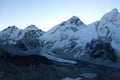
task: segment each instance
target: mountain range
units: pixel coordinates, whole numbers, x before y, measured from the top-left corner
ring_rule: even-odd
[[[120,31],[120,14],[118,10],[114,8],[113,10],[109,12],[104,15],[103,16],[100,20],[97,21],[87,25],[82,22],[78,17],[74,16],[69,19],[66,21],[62,22],[51,29],[49,31],[45,32],[39,29],[34,25],[31,25],[24,29],[20,29],[15,26],[10,26],[7,28],[1,31],[0,32],[0,54],[1,56],[7,53],[7,55],[14,56],[28,56],[32,55],[43,56],[50,60],[57,62],[73,64],[77,64],[79,60],[80,61],[84,61],[93,64],[118,68],[120,67],[120,35],[119,37]]]

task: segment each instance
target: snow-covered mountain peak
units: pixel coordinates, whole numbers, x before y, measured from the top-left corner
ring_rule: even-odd
[[[109,12],[104,15],[101,19],[101,20],[105,20],[107,22],[114,22],[118,20],[119,18],[120,20],[120,15],[119,11],[115,8],[113,9],[111,9],[113,10]]]
[[[24,29],[27,30],[38,30],[38,29],[35,25],[31,25],[26,28]]]
[[[80,19],[76,16],[72,16],[69,20],[78,20]]]
[[[17,42],[17,41],[21,40],[26,34],[29,38],[29,36],[34,35],[38,37],[39,37],[44,34],[44,32],[36,27],[37,26],[31,25],[26,28],[24,29],[19,29],[15,26],[10,26],[2,31],[0,33],[0,39],[3,44],[16,44]]]
[[[29,37],[32,35],[33,37],[33,35],[36,36],[37,36],[37,38],[43,35],[45,32],[38,28],[34,25],[31,25],[29,26],[22,31],[24,36]]]
[[[119,11],[115,8],[113,8],[111,12],[114,13],[119,13]]]
[[[60,34],[61,33],[67,33],[65,34],[69,33],[72,33],[77,32],[86,27],[88,26],[84,24],[78,17],[74,16],[72,17],[66,21],[63,22],[57,25],[51,29],[47,32],[48,35],[51,34],[57,33],[56,32]],[[69,34],[69,35],[70,35],[71,34]]]
[[[19,29],[15,26],[9,26],[9,27],[3,30],[4,31],[8,32],[12,32],[16,30],[17,30]]]
[[[5,29],[2,31],[1,31],[0,35],[0,39],[3,45],[4,44],[15,44],[17,39],[18,39],[18,35],[21,34],[21,29],[19,29],[15,26],[9,26],[9,27]]]
[[[12,26],[8,26],[11,28],[18,28],[14,25]]]
[[[78,26],[84,24],[78,17],[74,16],[71,17],[71,18],[66,21],[66,23],[72,24]]]

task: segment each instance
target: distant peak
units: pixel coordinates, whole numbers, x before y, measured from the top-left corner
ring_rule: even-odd
[[[72,24],[73,24],[77,26],[82,25],[80,24],[84,24],[78,17],[74,16],[73,16],[65,22]]]
[[[111,12],[115,13],[119,13],[119,11],[115,8],[113,8]]]
[[[15,26],[8,26],[7,28],[2,31],[12,30],[16,30],[19,29]]]
[[[31,25],[27,27],[23,30],[28,31],[30,31],[35,30],[33,31],[39,30],[41,32],[45,32],[43,31],[35,26],[36,25]]]
[[[108,11],[107,15],[114,16],[119,14],[119,11],[115,8],[114,8],[109,12]]]
[[[15,29],[19,29],[15,26],[10,26],[7,28],[11,29],[9,28]]]
[[[118,17],[119,15],[120,17],[120,15],[119,11],[115,8],[114,8],[109,12],[107,13],[101,18],[108,21],[113,21],[117,19]]]
[[[38,30],[38,29],[35,25],[31,25],[26,28],[24,29],[29,30]]]
[[[77,16],[73,16],[68,20],[80,20]]]
[[[115,8],[114,7],[110,13],[117,14],[119,14],[119,11]]]
[[[26,28],[26,29],[29,28],[38,28],[34,25],[31,25]]]

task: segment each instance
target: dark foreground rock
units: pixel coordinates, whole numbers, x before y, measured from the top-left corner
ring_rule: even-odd
[[[73,78],[74,79],[80,77],[81,79],[82,80],[120,80],[120,70],[116,69],[112,69],[102,68],[91,65],[82,66],[76,65],[69,65],[63,66],[52,64],[53,65],[49,64],[41,63],[37,65],[35,64],[31,64],[22,66],[17,64],[13,64],[13,63],[3,59],[1,59],[0,62],[0,80],[61,80],[67,77]],[[92,78],[92,79],[88,77],[82,75],[82,74],[86,74],[87,73],[92,73],[96,74],[96,77]],[[28,61],[23,61],[26,62],[30,62]],[[18,59],[16,62],[18,61],[18,63],[19,63]]]
[[[6,52],[4,50],[0,56],[0,80],[61,80],[67,77],[74,78],[72,79],[81,78],[81,80],[120,80],[120,70],[118,69],[106,68],[108,67],[99,66],[87,63],[80,61],[79,60],[79,65],[57,65],[58,63],[56,64],[52,62],[54,61],[49,60],[46,58],[42,56],[34,55],[24,56],[12,55],[8,55],[10,54]],[[91,76],[89,76],[91,73],[95,75],[97,76],[91,78]]]

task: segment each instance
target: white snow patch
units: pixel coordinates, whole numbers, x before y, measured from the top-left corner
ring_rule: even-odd
[[[84,73],[80,75],[86,78],[93,78],[97,77],[97,74],[95,73]]]
[[[59,58],[50,54],[44,53],[40,55],[47,57],[49,59],[59,62],[72,64],[77,64],[77,62],[72,60],[70,60]]]
[[[81,80],[81,78],[71,78],[67,77],[63,79],[61,80]]]

